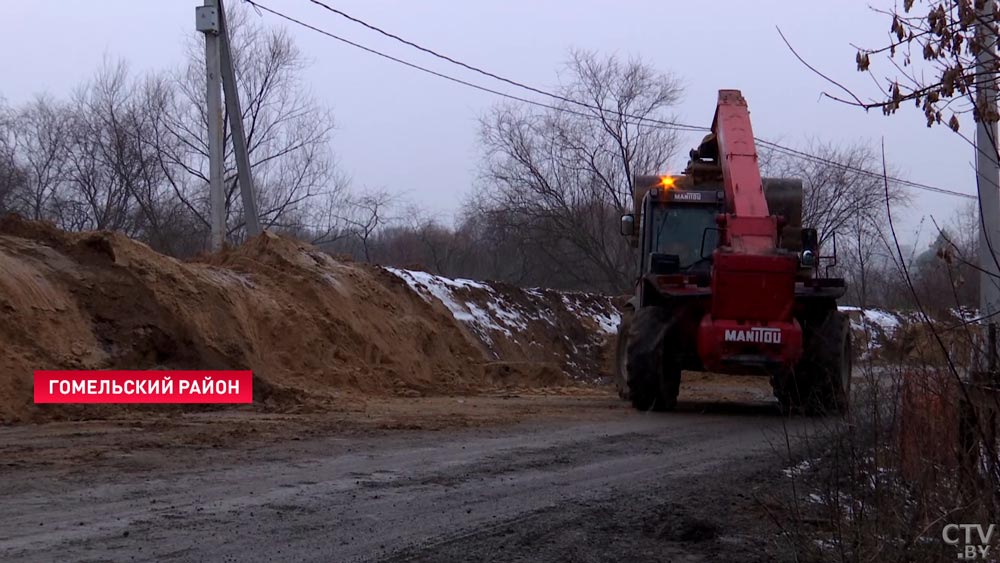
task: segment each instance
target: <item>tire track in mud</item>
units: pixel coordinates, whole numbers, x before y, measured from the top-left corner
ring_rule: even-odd
[[[570,549],[577,549],[573,528],[594,535],[592,550],[615,544],[612,537],[635,532],[601,520],[601,513],[614,520],[625,512],[624,522],[658,508],[664,501],[690,497],[697,486],[718,482],[721,489],[736,490],[750,460],[769,459],[780,466],[781,456],[772,450],[784,426],[777,416],[705,415],[695,413],[643,414],[622,410],[599,422],[561,420],[456,432],[395,432],[354,444],[341,439],[314,439],[306,454],[277,446],[234,461],[199,461],[197,452],[177,452],[190,457],[190,469],[181,473],[113,475],[96,466],[70,480],[13,473],[0,488],[7,518],[0,519],[0,560],[118,560],[128,556],[165,561],[222,560],[372,561],[387,560],[446,561],[433,555],[470,553],[468,560],[504,560],[504,545],[518,545],[525,560],[560,560],[556,551],[529,558],[532,538],[556,535]],[[794,432],[810,422],[791,418],[789,428]]]

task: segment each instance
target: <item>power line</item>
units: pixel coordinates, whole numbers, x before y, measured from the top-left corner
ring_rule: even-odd
[[[885,178],[902,186],[971,199],[977,199],[975,195],[968,194],[935,186],[884,175],[880,173],[836,162],[836,161],[764,140],[759,138],[754,138],[758,144],[769,147],[784,154],[820,163],[838,167],[870,177],[881,179]]]
[[[592,110],[607,111],[602,108],[534,87],[494,73],[456,59],[406,39],[344,12],[319,0],[310,0],[310,2],[361,26],[440,59],[488,77],[529,91]],[[819,156],[813,155],[758,138],[756,139],[759,143],[786,154],[852,170],[862,174],[881,179],[883,175],[858,168],[853,168]],[[889,178],[894,182],[913,188],[974,199],[973,195],[897,178]],[[709,131],[709,128],[670,122],[625,114],[624,116],[638,121],[645,120],[657,125],[695,131]]]
[[[603,108],[529,85],[494,73],[456,59],[406,39],[346,13],[319,0],[309,0],[314,4],[377,33],[440,59],[498,81],[538,94],[591,110],[596,110],[602,113],[610,111]],[[621,116],[638,121],[647,121],[658,125],[673,127],[678,129],[696,131],[708,131],[705,127],[690,125],[623,113]]]
[[[592,119],[601,119],[609,110],[557,94],[513,80],[458,60],[403,38],[330,6],[319,0],[309,0],[314,4],[378,33],[455,65],[505,83],[598,113],[587,113],[560,106],[556,106],[503,92],[460,79],[404,60],[351,41],[251,0],[245,0],[250,5],[293,23],[370,53],[403,65],[458,84],[505,98],[552,110]],[[820,156],[811,154],[756,137],[756,142],[783,154],[852,171],[870,177],[884,178],[882,174],[837,162]],[[645,122],[648,127],[690,132],[709,132],[709,127],[690,125],[623,113],[621,117],[632,119],[638,123]],[[890,181],[906,187],[976,200],[975,195],[894,177],[885,177]]]
[[[586,113],[525,98],[483,86],[436,71],[365,46],[322,29],[303,21],[268,7],[253,0],[244,0],[247,4],[295,24],[369,53],[425,73],[468,87],[505,98],[548,109],[591,119],[600,119],[597,115]],[[708,131],[709,128],[679,125],[668,127],[648,118],[636,118],[655,123],[648,127],[666,128],[689,131]],[[609,110],[598,110],[604,112]]]

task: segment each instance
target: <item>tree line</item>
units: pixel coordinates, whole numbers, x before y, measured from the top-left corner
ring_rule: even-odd
[[[684,91],[680,79],[639,59],[571,50],[557,92],[560,98],[548,108],[515,103],[499,103],[479,118],[481,157],[478,176],[454,222],[444,223],[382,189],[357,189],[338,166],[330,147],[335,117],[302,86],[305,59],[285,30],[264,27],[245,11],[235,10],[232,16],[234,57],[262,225],[354,260],[421,269],[445,276],[495,280],[513,284],[621,294],[630,291],[639,258],[619,234],[619,216],[632,210],[631,176],[666,172],[686,152],[677,130],[655,124],[670,121]],[[208,166],[203,48],[192,40],[186,65],[138,76],[123,62],[107,61],[65,100],[42,95],[15,107],[0,105],[0,211],[52,223],[65,230],[118,230],[172,256],[189,257],[207,250],[209,230]],[[837,145],[817,140],[802,148],[820,159],[806,160],[784,152],[760,148],[763,175],[803,178],[805,189],[803,224],[819,228],[827,251],[836,243],[837,264],[832,270],[848,278],[850,303],[898,308],[902,266],[913,266],[921,287],[934,296],[947,284],[965,304],[974,305],[975,237],[966,236],[969,212],[942,226],[931,250],[910,253],[911,264],[902,264],[886,229],[886,204],[901,211],[909,201],[899,186],[883,184],[881,156],[865,143]],[[225,138],[225,190],[227,242],[238,245],[245,237],[232,143]]]

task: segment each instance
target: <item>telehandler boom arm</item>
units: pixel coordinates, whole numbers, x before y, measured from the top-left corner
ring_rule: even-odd
[[[777,245],[777,227],[775,218],[770,215],[763,188],[748,107],[746,101],[739,90],[720,90],[712,130],[716,137],[728,211],[725,221],[723,244],[739,252],[754,254],[772,252]]]

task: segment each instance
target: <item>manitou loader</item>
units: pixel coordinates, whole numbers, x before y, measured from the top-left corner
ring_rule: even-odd
[[[835,304],[845,291],[844,280],[823,275],[835,262],[835,256],[820,256],[817,230],[801,227],[802,187],[801,180],[761,178],[747,104],[739,90],[720,90],[711,132],[690,155],[690,161],[681,176],[636,176],[633,181],[635,212],[622,216],[621,231],[640,252],[639,277],[619,328],[617,359],[619,392],[639,410],[670,410],[676,406],[682,370],[732,374],[769,376],[775,395],[784,410],[802,410],[813,413],[838,412],[847,409],[851,371],[850,322]]]

